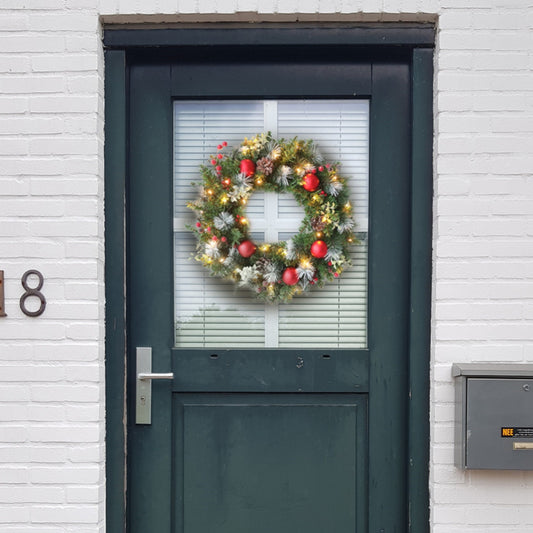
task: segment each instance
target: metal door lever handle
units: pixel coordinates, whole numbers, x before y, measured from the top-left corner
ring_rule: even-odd
[[[152,351],[151,347],[136,347],[136,413],[135,418],[137,424],[151,424],[152,387],[152,380],[174,380],[174,372],[162,373],[152,373]]]
[[[168,373],[139,373],[137,377],[138,377],[139,380],[170,380],[174,378],[174,374],[172,372]]]

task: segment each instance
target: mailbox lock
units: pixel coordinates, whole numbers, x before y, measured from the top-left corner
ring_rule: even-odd
[[[530,385],[528,384],[524,384],[522,387],[522,388],[525,392],[529,392],[530,390]]]

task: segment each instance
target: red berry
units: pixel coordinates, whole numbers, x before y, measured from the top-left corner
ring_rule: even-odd
[[[323,166],[319,166],[318,169],[321,173],[324,169],[324,167]]]
[[[338,278],[339,277],[339,273],[335,272],[334,275],[335,278]]]
[[[211,227],[207,226],[209,227],[206,227],[206,231],[209,232],[211,231]]]
[[[216,165],[216,160],[214,159],[212,159],[211,162],[212,165]]]
[[[196,227],[200,228],[201,227],[201,223],[199,222],[197,222],[196,225]]]
[[[219,165],[216,166],[216,171],[219,172],[221,172],[222,171],[222,167]]]
[[[222,144],[223,147],[226,147],[228,144],[225,140]]]
[[[221,241],[224,242],[228,241],[227,240],[227,239],[224,235],[222,238],[221,236]]]
[[[218,159],[222,159],[224,157],[223,154],[219,154],[221,153],[217,154]]]
[[[212,239],[213,241],[217,241],[218,239],[218,237],[217,236],[213,236]]]
[[[221,150],[223,147],[220,143],[217,147],[218,150]]]

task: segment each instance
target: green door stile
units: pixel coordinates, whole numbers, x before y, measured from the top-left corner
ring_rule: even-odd
[[[276,531],[280,533],[428,533],[429,338],[431,235],[431,70],[433,30],[424,25],[418,33],[411,28],[404,35],[409,44],[402,47],[401,32],[392,34],[391,46],[371,47],[383,41],[382,34],[321,29],[231,30],[231,34],[211,30],[141,31],[136,45],[127,44],[133,30],[106,31],[106,298],[107,468],[108,478],[107,529],[132,533],[239,533]],[[174,347],[173,99],[354,98],[370,100],[370,199],[368,275],[368,349],[179,349]],[[135,347],[151,346],[154,372],[174,372],[174,380],[153,383],[152,425],[135,425]],[[299,45],[303,36],[314,38],[314,44]],[[297,356],[306,360],[303,369],[293,363]],[[127,432],[122,421],[127,410]],[[125,371],[127,396],[123,386]]]

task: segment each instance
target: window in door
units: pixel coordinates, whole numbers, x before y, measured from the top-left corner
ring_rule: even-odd
[[[367,277],[369,100],[221,100],[215,101],[175,101],[174,106],[174,173],[175,299],[176,347],[181,348],[320,348],[365,348],[367,344]],[[230,146],[237,146],[244,138],[269,130],[275,137],[313,139],[326,160],[341,163],[340,172],[349,180],[352,203],[355,209],[356,229],[360,243],[352,249],[352,266],[344,271],[339,279],[307,295],[294,298],[290,303],[273,305],[257,301],[249,291],[210,276],[203,267],[192,259],[196,242],[194,235],[184,227],[194,222],[192,213],[186,206],[187,202],[196,198],[198,191],[191,183],[200,181],[199,165],[205,163],[220,142],[227,141]],[[292,196],[258,192],[251,197],[247,210],[253,237],[257,242],[286,240],[298,231],[303,212]]]

